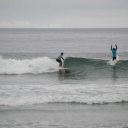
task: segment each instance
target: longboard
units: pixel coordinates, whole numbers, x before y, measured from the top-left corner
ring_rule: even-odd
[[[60,67],[59,70],[64,71],[69,71],[69,68]]]

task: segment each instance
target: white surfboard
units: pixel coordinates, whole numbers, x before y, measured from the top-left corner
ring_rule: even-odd
[[[117,54],[116,60],[111,59],[108,63],[109,64],[113,66],[119,61],[119,56]]]

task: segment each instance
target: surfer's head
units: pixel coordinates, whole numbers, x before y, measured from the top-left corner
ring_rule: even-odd
[[[116,50],[114,47],[113,50]]]
[[[61,55],[65,54],[63,53],[62,51]]]

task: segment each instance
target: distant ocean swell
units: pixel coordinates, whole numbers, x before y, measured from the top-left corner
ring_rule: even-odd
[[[96,84],[82,85],[75,85],[65,84],[63,85],[18,85],[0,85],[0,106],[5,105],[13,106],[26,105],[33,105],[45,103],[66,103],[91,104],[100,104],[119,103],[124,103],[128,102],[128,94],[127,92],[128,88],[128,84],[110,85],[104,84],[100,85]]]

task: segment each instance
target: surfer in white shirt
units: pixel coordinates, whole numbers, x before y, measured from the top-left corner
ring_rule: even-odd
[[[59,64],[60,67],[62,67],[62,63],[61,59],[65,60],[64,59],[63,57],[62,57],[64,53],[62,52],[60,56],[58,56],[58,58],[56,60]]]

